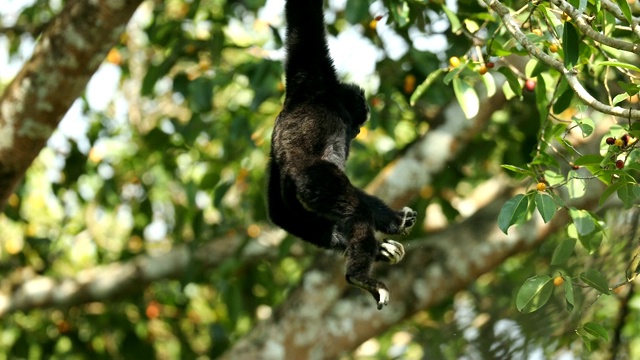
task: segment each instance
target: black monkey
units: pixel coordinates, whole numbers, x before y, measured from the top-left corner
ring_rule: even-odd
[[[406,207],[400,211],[393,211],[379,199],[366,193],[352,185],[344,172],[351,140],[357,136],[369,113],[363,90],[356,85],[339,82],[327,45],[323,12],[323,0],[287,0],[285,8],[287,24],[286,42],[287,56],[285,65],[286,79],[286,99],[273,129],[269,169],[268,194],[268,211],[272,222],[292,234],[320,247],[344,252],[347,258],[346,281],[373,294],[379,310],[389,302],[389,292],[383,283],[372,278],[370,274],[374,261],[384,261],[395,264],[404,257],[404,247],[399,243],[389,239],[377,240],[376,232],[392,235],[405,234],[416,223],[416,212]]]

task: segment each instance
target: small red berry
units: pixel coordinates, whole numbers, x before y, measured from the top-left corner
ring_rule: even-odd
[[[525,84],[524,88],[529,91],[533,91],[535,90],[536,82],[534,79],[527,79],[525,83]]]
[[[606,143],[609,145],[614,145],[616,139],[612,137],[609,137],[606,139]]]
[[[623,160],[617,160],[615,164],[616,168],[621,169],[623,169],[625,164]]]

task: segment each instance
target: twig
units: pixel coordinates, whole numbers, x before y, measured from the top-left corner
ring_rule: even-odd
[[[640,110],[627,109],[620,107],[607,105],[599,101],[592,96],[577,79],[577,70],[564,68],[563,63],[540,50],[532,43],[520,29],[520,24],[511,17],[510,9],[497,0],[483,0],[489,7],[499,15],[506,28],[511,34],[530,54],[549,66],[562,74],[576,94],[585,104],[597,111],[607,114],[626,118],[628,117],[634,120],[640,120]]]
[[[631,43],[606,36],[596,31],[588,24],[584,21],[584,15],[567,2],[563,0],[551,0],[552,3],[570,16],[580,31],[585,35],[593,40],[611,47],[640,55],[640,45]]]

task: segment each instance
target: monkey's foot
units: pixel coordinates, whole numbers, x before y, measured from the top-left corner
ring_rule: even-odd
[[[379,309],[380,311],[383,307],[388,305],[390,294],[388,290],[384,284],[374,279],[367,277],[353,277],[347,275],[346,278],[347,282],[351,284],[369,292],[374,298],[377,304],[378,311]]]
[[[389,291],[385,289],[380,288],[378,289],[377,290],[378,294],[377,301],[377,309],[380,310],[385,306],[387,306],[389,301]]]
[[[400,243],[390,239],[384,239],[379,245],[379,250],[378,259],[386,261],[392,264],[396,264],[402,260],[405,254],[404,246]]]

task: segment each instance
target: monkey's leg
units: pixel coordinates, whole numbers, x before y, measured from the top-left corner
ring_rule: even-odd
[[[361,288],[369,292],[374,298],[377,304],[377,308],[380,309],[388,304],[389,298],[389,291],[385,284],[371,277],[370,274],[373,263],[378,255],[379,251],[379,245],[373,234],[373,230],[370,225],[363,222],[352,224],[352,229],[346,252],[347,261],[346,280],[351,284]]]

